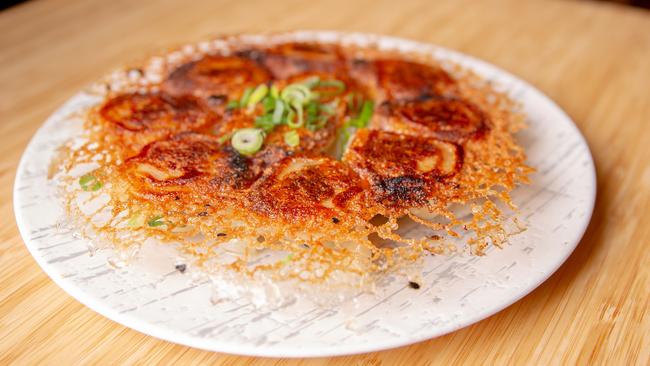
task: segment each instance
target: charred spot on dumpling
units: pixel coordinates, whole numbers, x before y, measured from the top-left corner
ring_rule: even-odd
[[[250,185],[255,178],[249,168],[250,162],[231,149],[224,148],[214,136],[189,132],[176,135],[168,139],[154,142],[144,147],[138,155],[125,161],[124,168],[131,172],[135,184],[139,184],[150,193],[166,194],[191,191],[195,193],[202,193],[227,194]]]
[[[256,168],[255,163],[252,159],[239,153],[230,146],[224,146],[221,151],[222,155],[215,160],[215,170],[210,181],[211,188],[219,192],[226,193],[231,190],[241,190],[249,188],[252,183],[261,175],[261,170]]]
[[[426,185],[426,181],[422,178],[413,176],[397,176],[399,177],[379,178],[375,183],[375,190],[378,194],[377,198],[381,203],[390,202],[389,206],[401,205],[402,203],[407,202],[411,205],[422,205],[426,203],[428,199],[427,195],[428,189]]]
[[[306,72],[321,72],[337,74],[343,73],[345,69],[345,64],[343,55],[339,47],[335,45],[297,42],[290,42],[277,45],[264,50],[260,53],[254,53],[258,62],[260,62],[267,67],[275,78],[280,79],[285,79],[291,76]]]
[[[270,75],[266,69],[255,62],[245,58],[233,56],[207,55],[200,59],[182,65],[171,72],[161,85],[162,90],[173,95],[184,95],[189,94],[204,98],[211,98],[211,104],[226,99],[238,99],[245,88],[252,87],[270,80]]]
[[[488,118],[482,110],[471,102],[456,98],[432,97],[420,100],[404,101],[391,101],[383,103],[380,107],[375,126],[379,128],[396,132],[433,137],[447,141],[460,142],[483,136],[489,129]]]
[[[109,123],[111,133],[108,137],[115,147],[123,150],[127,157],[141,149],[144,145],[172,134],[187,131],[200,131],[208,129],[217,122],[218,118],[202,101],[191,96],[172,97],[163,93],[154,93],[144,94],[133,93],[118,95],[109,99],[99,108],[98,113],[99,119]]]
[[[374,69],[377,75],[377,81],[378,87],[385,95],[385,99],[391,100],[402,99],[410,100],[439,95],[445,95],[452,92],[455,85],[455,81],[446,71],[439,67],[410,61],[391,59],[375,60]]]
[[[433,199],[438,188],[445,184],[445,180],[457,174],[462,166],[463,154],[462,149],[459,145],[430,138],[399,134],[377,130],[362,129],[357,132],[343,158],[346,163],[361,176],[369,181],[373,192],[373,196],[376,202],[388,209],[397,209],[420,206]]]
[[[290,156],[278,163],[273,170],[269,172],[256,183],[250,190],[249,202],[253,210],[268,217],[276,217],[292,222],[308,220],[320,220],[330,222],[332,217],[344,218],[346,213],[360,212],[365,206],[365,189],[366,183],[351,169],[339,161],[327,157],[315,158],[310,158],[298,156]]]

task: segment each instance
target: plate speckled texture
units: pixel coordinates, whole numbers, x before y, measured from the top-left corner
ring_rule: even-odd
[[[400,280],[379,289],[377,294],[357,297],[355,306],[329,307],[301,301],[273,310],[258,309],[245,299],[212,303],[212,285],[189,273],[182,274],[174,270],[174,249],[145,244],[138,260],[125,267],[115,268],[109,264],[113,255],[109,249],[91,253],[88,243],[75,237],[72,232],[56,228],[62,214],[58,199],[46,188],[48,164],[56,148],[72,135],[75,124],[71,113],[97,102],[96,97],[78,93],[50,117],[32,139],[21,160],[14,188],[14,204],[18,226],[28,249],[47,274],[68,293],[92,309],[121,324],[162,339],[203,349],[239,354],[284,357],[327,356],[374,351],[409,344],[444,334],[486,318],[521,298],[549,277],[569,256],[583,235],[592,213],[596,190],[594,166],[587,144],[569,117],[550,100],[532,86],[493,66],[459,53],[429,45],[401,39],[363,34],[344,34],[332,32],[294,32],[296,38],[307,39],[340,40],[362,44],[375,41],[383,48],[430,54],[439,59],[453,61],[473,70],[522,103],[530,127],[516,136],[527,152],[529,164],[539,170],[532,176],[533,184],[515,189],[512,200],[521,208],[518,216],[527,226],[527,231],[511,238],[509,245],[502,249],[489,248],[487,256],[477,257],[462,253],[426,258],[420,290],[413,290]]]

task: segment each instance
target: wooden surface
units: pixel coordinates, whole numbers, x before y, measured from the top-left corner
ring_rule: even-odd
[[[0,364],[138,363],[283,365],[288,364],[382,365],[405,364],[595,364],[648,364],[650,360],[650,218],[650,12],[595,2],[546,2],[502,1],[497,2],[361,1],[344,0],[320,3],[309,1],[250,2],[240,1],[76,1],[54,0],[30,2],[0,13],[0,218]],[[71,95],[111,69],[164,47],[221,33],[308,28],[374,32],[410,38],[442,45],[485,59],[533,83],[550,96],[575,120],[591,146],[598,172],[598,198],[592,223],[576,251],[555,275],[528,296],[495,316],[449,335],[407,347],[370,354],[329,359],[297,360],[259,359],[205,352],[161,341],[119,325],[91,311],[63,292],[43,273],[26,250],[16,228],[12,208],[12,187],[18,160],[29,139],[46,117]]]

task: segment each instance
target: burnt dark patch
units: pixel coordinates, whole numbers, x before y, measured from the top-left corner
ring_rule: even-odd
[[[228,174],[223,178],[225,183],[236,189],[243,188],[250,179],[252,172],[250,168],[250,162],[248,158],[235,150],[232,146],[228,145],[224,149],[226,156],[228,168]]]
[[[427,194],[426,189],[426,182],[421,178],[410,176],[401,176],[382,179],[375,183],[374,188],[380,202],[387,203],[391,206],[414,205],[426,203]]]

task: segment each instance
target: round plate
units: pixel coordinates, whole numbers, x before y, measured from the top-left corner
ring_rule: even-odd
[[[46,273],[69,294],[90,308],[123,325],[165,340],[203,349],[237,354],[284,357],[330,356],[375,351],[409,344],[445,334],[488,317],[518,300],[546,280],[571,254],[587,227],[593,208],[596,189],[594,165],[586,142],[568,116],[549,99],[529,84],[489,64],[446,49],[402,39],[364,34],[346,34],[331,32],[295,32],[292,37],[307,40],[339,40],[361,44],[376,43],[382,48],[429,54],[441,60],[450,60],[473,70],[521,103],[529,119],[529,128],[517,136],[529,155],[529,164],[537,169],[531,185],[518,188],[513,193],[513,200],[520,208],[519,218],[527,224],[527,231],[512,238],[504,249],[490,248],[486,256],[479,257],[461,253],[425,258],[421,289],[413,290],[400,280],[381,288],[377,294],[357,297],[356,306],[330,307],[303,302],[298,302],[270,311],[257,308],[244,298],[233,301],[211,302],[211,285],[188,272],[182,274],[174,269],[174,253],[160,248],[143,248],[139,260],[125,267],[111,266],[111,250],[89,251],[87,243],[55,225],[63,213],[57,199],[47,187],[47,166],[56,148],[72,134],[70,113],[97,102],[96,97],[81,93],[72,98],[47,120],[31,141],[21,160],[14,188],[14,204],[18,226],[28,249]]]

